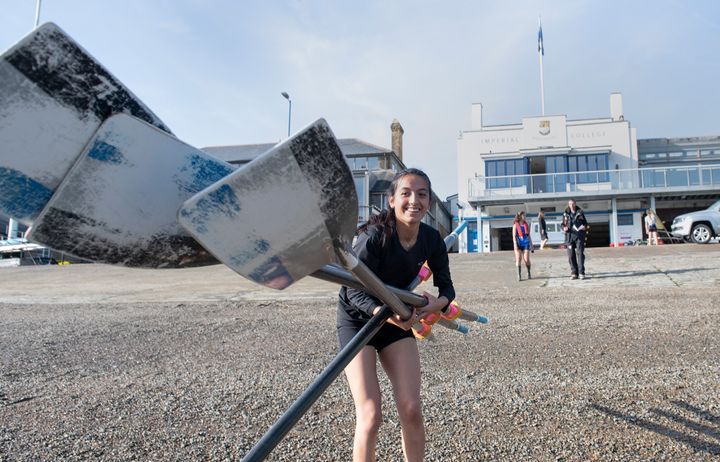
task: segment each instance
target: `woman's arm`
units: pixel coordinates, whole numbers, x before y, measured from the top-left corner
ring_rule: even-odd
[[[359,235],[353,248],[359,258],[374,274],[378,274],[378,270],[380,262],[381,248],[381,233],[375,228],[370,228]],[[381,301],[367,292],[360,290],[348,287],[346,293],[348,299],[353,306],[370,316],[372,316],[378,307],[382,305]]]
[[[432,310],[435,309],[439,310],[445,308],[451,301],[455,299],[455,292],[449,268],[449,259],[446,246],[440,235],[437,231],[434,230],[435,240],[431,247],[431,253],[427,261],[430,268],[433,274],[433,283],[438,289],[438,297],[427,298],[429,302],[428,307],[419,308],[418,312],[424,308]]]

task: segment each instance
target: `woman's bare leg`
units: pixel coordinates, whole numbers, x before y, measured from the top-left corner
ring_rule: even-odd
[[[425,447],[425,433],[420,394],[421,380],[420,361],[416,342],[414,338],[405,338],[386,347],[379,354],[381,363],[392,383],[394,396],[399,415],[401,426],[403,450],[406,462],[419,462],[423,460]]]
[[[530,274],[531,269],[530,256],[530,251],[526,249],[523,253],[523,258],[528,274],[528,279],[532,278],[531,277],[531,272]]]
[[[381,406],[381,394],[377,376],[376,359],[376,353],[373,347],[365,346],[345,368],[345,372],[353,398],[356,412],[356,425],[353,446],[353,462],[374,462],[378,433],[380,427],[382,423]]]
[[[521,271],[520,273],[521,267],[521,262],[522,258],[521,254],[521,250],[517,249],[514,249],[515,257],[515,263],[518,279],[519,282],[521,279]]]

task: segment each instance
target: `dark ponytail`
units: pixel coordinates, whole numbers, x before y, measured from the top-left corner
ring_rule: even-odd
[[[388,209],[384,209],[378,214],[371,216],[367,222],[358,227],[357,232],[358,235],[366,231],[368,227],[374,225],[381,229],[382,235],[381,245],[384,247],[391,237],[396,227],[396,221],[394,209],[388,207]],[[394,196],[399,182],[402,178],[408,175],[413,175],[421,177],[427,182],[429,195],[432,198],[431,182],[428,176],[421,170],[414,168],[407,168],[396,173],[393,178],[387,191],[388,197]]]

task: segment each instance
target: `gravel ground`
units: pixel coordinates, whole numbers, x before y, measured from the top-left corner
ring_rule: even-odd
[[[508,282],[483,285],[483,274],[490,278],[500,260],[454,256],[453,261],[464,306],[487,315],[492,322],[465,335],[438,330],[435,341],[420,344],[423,367],[423,396],[428,440],[426,461],[634,460],[720,460],[720,288],[714,282],[699,290],[676,284],[649,287],[614,284],[607,275],[576,291],[554,286],[553,265],[559,268],[564,260],[560,254],[538,260],[538,278],[525,285]],[[323,289],[284,299],[254,295],[252,299],[229,297],[222,301],[22,303],[4,300],[0,305],[0,461],[95,460],[239,460],[336,354],[334,290]],[[350,461],[355,412],[345,380],[337,380],[267,459],[275,461]],[[399,425],[387,379],[382,375],[384,423],[378,444],[378,460],[401,460]],[[670,253],[652,264],[674,264]],[[502,271],[513,274],[506,262]],[[602,254],[593,261],[600,267]]]

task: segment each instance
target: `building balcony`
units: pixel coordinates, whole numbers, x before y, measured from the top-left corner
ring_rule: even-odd
[[[588,199],[611,196],[645,196],[649,194],[670,193],[687,193],[720,192],[720,164],[696,164],[690,165],[618,170],[607,170],[500,176],[477,176],[468,180],[468,200],[472,202],[491,203],[512,200],[533,200],[574,198],[579,199],[584,198]]]

